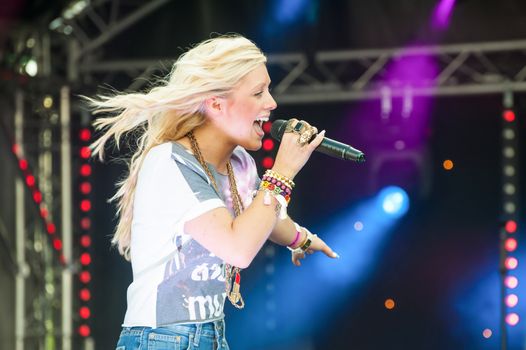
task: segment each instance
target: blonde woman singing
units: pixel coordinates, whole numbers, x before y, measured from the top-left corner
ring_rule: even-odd
[[[262,124],[277,106],[269,91],[270,80],[265,64],[267,59],[254,43],[242,36],[222,36],[201,42],[181,56],[175,63],[168,79],[146,93],[119,94],[88,99],[95,113],[112,114],[94,121],[95,127],[103,132],[92,145],[93,153],[103,159],[105,143],[113,138],[118,145],[121,135],[133,131],[138,137],[137,147],[130,161],[129,173],[119,186],[114,198],[118,204],[118,225],[112,241],[125,258],[131,260],[133,280],[127,291],[127,310],[116,349],[228,349],[225,334],[223,306],[226,299],[240,309],[244,304],[240,289],[242,269],[248,267],[267,239],[292,249],[292,262],[298,266],[305,254],[320,251],[332,258],[339,257],[321,239],[290,219],[286,211],[288,204],[294,202],[294,178],[323,139],[324,134],[304,121],[290,120],[279,148],[273,168],[259,178],[254,160],[246,151],[257,151],[262,145]]]

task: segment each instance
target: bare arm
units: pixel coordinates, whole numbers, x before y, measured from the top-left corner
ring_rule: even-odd
[[[201,245],[228,263],[238,267],[244,268],[248,266],[266,241],[273,230],[278,220],[276,209],[278,202],[274,197],[271,205],[264,205],[263,200],[264,193],[260,191],[254,199],[251,205],[246,208],[244,212],[233,219],[226,208],[217,208],[186,222],[184,230]],[[323,131],[309,144],[301,147],[297,141],[297,135],[289,133],[284,135],[278,152],[273,170],[292,179],[304,165],[314,150],[322,142],[324,135]]]
[[[273,242],[279,245],[283,246],[287,246],[291,244],[295,240],[296,234],[296,228],[293,220],[289,217],[285,218],[287,219],[282,220],[278,220],[269,238]],[[297,240],[301,242],[301,239]]]
[[[259,193],[254,199],[252,204],[240,215],[234,220],[226,208],[218,208],[210,211],[190,221],[185,224],[185,231],[191,235],[200,244],[226,262],[235,266],[243,268],[247,267],[264,244],[274,227],[277,221],[276,207],[278,203],[275,198],[270,206],[263,204],[263,193]]]

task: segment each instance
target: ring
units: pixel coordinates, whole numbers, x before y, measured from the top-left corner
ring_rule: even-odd
[[[298,143],[302,146],[304,146],[311,141],[312,138],[318,131],[316,127],[308,127],[310,128],[300,134],[300,136],[298,140]]]
[[[298,121],[298,120],[293,118],[288,121],[284,132],[295,133],[299,135],[301,135],[306,129],[312,127],[306,122],[302,121]],[[295,122],[297,123],[293,125],[294,121]]]

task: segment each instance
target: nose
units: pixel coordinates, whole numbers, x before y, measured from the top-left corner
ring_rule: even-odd
[[[270,93],[268,95],[269,97],[266,108],[268,110],[273,110],[277,108],[277,104],[276,102]]]

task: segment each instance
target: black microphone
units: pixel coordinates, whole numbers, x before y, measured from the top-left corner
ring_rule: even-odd
[[[324,137],[322,142],[315,150],[321,153],[337,158],[345,160],[351,160],[359,162],[365,162],[365,157],[364,153],[350,146],[340,142]],[[278,119],[273,122],[270,133],[272,137],[278,141],[281,141],[282,138],[287,125],[287,120]]]

